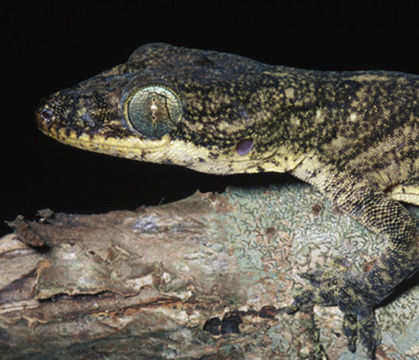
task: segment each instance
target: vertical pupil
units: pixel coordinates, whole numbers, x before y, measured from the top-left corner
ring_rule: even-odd
[[[147,137],[150,138],[160,139],[165,134],[174,128],[181,117],[182,113],[182,106],[177,96],[171,90],[161,86],[149,86],[141,88],[133,94],[125,104],[127,113],[126,113],[128,120],[135,129]]]
[[[154,126],[157,119],[156,112],[157,114],[158,106],[156,104],[156,97],[153,93],[153,96],[151,98],[151,103],[150,107],[151,113],[151,120]]]

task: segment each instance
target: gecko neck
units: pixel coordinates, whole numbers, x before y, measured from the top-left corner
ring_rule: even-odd
[[[281,66],[273,67],[274,72],[267,74],[275,83],[275,89],[267,88],[262,89],[260,96],[264,114],[267,114],[261,124],[259,131],[264,136],[268,147],[278,147],[277,157],[282,159],[287,158],[296,158],[302,154],[307,154],[313,146],[313,131],[316,131],[314,124],[316,121],[316,115],[321,107],[319,93],[318,80],[322,74],[321,72],[289,68]],[[296,161],[292,161],[291,168]],[[287,165],[286,171],[290,170]]]

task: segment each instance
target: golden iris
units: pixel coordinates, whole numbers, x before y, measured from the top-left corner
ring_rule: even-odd
[[[151,85],[139,89],[128,99],[127,109],[128,119],[132,126],[142,134],[147,137],[153,139],[160,138],[174,128],[181,117],[182,113],[182,106],[180,101],[176,94],[171,90],[165,87],[158,85]]]

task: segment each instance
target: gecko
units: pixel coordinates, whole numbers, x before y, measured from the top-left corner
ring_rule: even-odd
[[[158,42],[140,46],[125,62],[67,89],[59,91],[42,100],[36,112],[37,125],[42,132],[63,143],[87,150],[148,162],[179,165],[205,173],[222,174],[273,172],[287,172],[317,188],[341,210],[369,229],[386,238],[386,246],[368,269],[362,272],[346,272],[319,270],[304,275],[311,281],[311,288],[296,295],[292,304],[286,307],[287,313],[294,313],[303,307],[317,304],[338,307],[344,313],[343,330],[348,339],[348,349],[355,353],[357,341],[366,346],[369,358],[374,359],[376,347],[380,344],[380,334],[373,310],[405,279],[414,275],[419,267],[419,239],[416,221],[401,202],[419,205],[419,76],[400,72],[380,71],[316,71],[264,64],[238,55],[178,47]]]

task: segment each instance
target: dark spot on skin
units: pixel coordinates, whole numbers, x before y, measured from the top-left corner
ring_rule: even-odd
[[[311,174],[312,177],[314,178],[318,175],[319,171],[318,169],[314,169]]]
[[[208,155],[211,160],[215,160],[218,159],[219,155],[217,152],[213,151],[209,152],[209,155]]]
[[[246,139],[244,140],[243,140],[237,145],[236,150],[238,154],[243,156],[244,155],[248,154],[253,148],[254,142],[252,139]]]
[[[214,62],[207,57],[208,56],[202,55],[192,63],[196,64],[195,65],[201,66],[212,67],[214,66]]]
[[[198,161],[202,163],[206,161],[202,158],[200,157],[199,156]]]
[[[95,125],[95,123],[92,118],[88,113],[84,113],[86,114],[81,115],[81,119],[87,127],[94,127]]]

